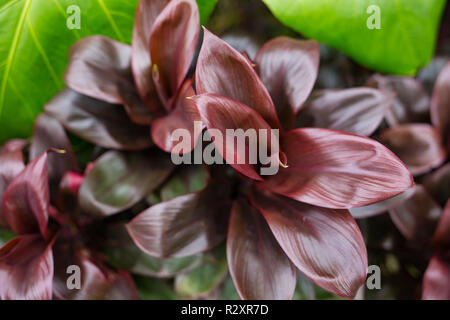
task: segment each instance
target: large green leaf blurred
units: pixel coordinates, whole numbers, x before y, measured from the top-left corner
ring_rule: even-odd
[[[64,87],[62,78],[67,62],[68,51],[72,44],[81,38],[94,34],[101,34],[130,44],[134,19],[134,14],[138,0],[0,0],[0,143],[12,137],[26,137],[30,135],[34,118],[42,110],[42,106],[55,94]],[[80,8],[81,28],[72,30],[67,27],[67,20],[74,12],[67,9],[72,5],[76,5]],[[202,22],[206,20],[211,13],[217,0],[198,0]]]
[[[433,56],[436,38],[440,20],[446,0],[341,0],[337,1],[325,0],[263,0],[275,16],[282,22],[307,37],[315,39],[336,48],[347,54],[362,65],[381,72],[408,75],[414,75],[419,68],[425,66]],[[374,26],[372,17],[376,17],[377,9],[371,5],[379,6],[380,29],[369,29],[367,25]]]

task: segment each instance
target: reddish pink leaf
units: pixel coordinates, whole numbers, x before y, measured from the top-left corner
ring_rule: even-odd
[[[160,97],[163,102],[167,102],[175,97],[178,90],[181,86],[186,76],[195,54],[200,30],[200,21],[198,9],[195,0],[171,0],[157,18],[150,33],[150,53],[152,64],[152,76]]]
[[[306,128],[292,130],[281,137],[281,150],[285,152],[288,168],[281,168],[276,175],[267,177],[265,182],[261,186],[294,199],[314,205],[330,208],[353,208],[369,205],[395,196],[412,187],[414,183],[411,175],[402,162],[389,150],[374,140],[352,134],[326,129]]]
[[[222,95],[240,102],[255,110],[273,128],[280,128],[279,121],[272,101],[269,94],[248,60],[241,54],[235,50],[225,42],[217,37],[204,28],[204,38],[197,65],[196,72],[196,88],[198,94],[207,93]]]
[[[395,153],[406,165],[413,175],[419,175],[427,172],[443,163],[446,158],[446,152],[442,145],[442,140],[438,132],[432,127],[426,124],[407,124],[394,127],[383,131],[378,140]]]
[[[441,134],[444,140],[448,143],[450,143],[450,62],[448,62],[441,72],[436,82],[431,102],[431,119],[433,124],[438,130]]]
[[[296,284],[297,270],[283,251],[277,242],[264,219],[257,210],[250,206],[247,200],[238,200],[233,205],[227,239],[227,257],[229,269],[237,291],[242,299],[256,300],[291,299],[295,289]]]
[[[258,52],[255,59],[256,69],[262,81],[269,92],[277,110],[278,115],[284,128],[288,130],[292,128],[295,115],[300,109],[310,94],[318,74],[319,60],[320,56],[318,43],[315,41],[306,41],[296,40],[285,37],[280,37],[267,42]]]
[[[276,142],[270,136],[270,127],[260,115],[253,109],[239,102],[226,97],[215,94],[202,94],[195,97],[193,97],[203,122],[209,131],[210,135],[215,137],[213,130],[219,130],[223,137],[222,141],[216,137],[214,142],[217,150],[231,166],[241,173],[255,180],[262,180],[259,174],[256,170],[256,160],[251,163],[251,155],[255,155],[259,142],[262,138],[259,133],[260,129],[266,130],[267,136],[266,141],[260,141],[267,145],[268,154]],[[228,141],[234,142],[234,135],[229,131],[241,129],[245,132],[249,129],[256,129],[253,141],[247,138],[244,143],[236,140],[235,144]]]
[[[169,2],[171,0],[140,0],[138,3],[134,25],[132,44],[132,56],[131,60],[134,79],[140,95],[145,104],[155,113],[164,114],[165,110],[164,107],[159,100],[157,91],[152,79],[152,65],[149,46],[150,34],[152,28],[158,16]]]
[[[431,241],[434,232],[442,211],[438,204],[433,200],[421,185],[416,185],[412,196],[405,201],[395,207],[390,209],[389,212],[392,220],[396,226],[405,238],[418,244],[422,245]]]
[[[422,288],[422,299],[427,300],[450,300],[450,261],[435,254],[432,258],[424,276]]]
[[[18,234],[36,233],[40,233],[45,236],[47,227],[49,206],[49,191],[47,161],[47,151],[28,164],[24,170],[16,177],[11,181],[4,194],[2,206],[2,210],[5,220],[12,230]]]
[[[231,206],[230,187],[221,180],[211,184],[202,191],[188,194],[154,205],[134,218],[127,226],[128,231],[137,246],[145,252],[151,255],[162,258],[190,256],[207,250],[219,244],[225,237],[227,223]]]
[[[251,202],[264,216],[276,239],[287,255],[300,271],[317,284],[327,290],[342,297],[353,298],[358,290],[364,283],[368,266],[366,249],[363,238],[355,221],[347,210],[337,210],[318,207],[313,206],[267,192],[256,191],[252,195]]]
[[[48,300],[52,298],[53,259],[52,249],[52,245],[47,245],[40,235],[23,235],[8,242],[0,251],[0,298],[3,300]]]
[[[151,131],[153,141],[158,147],[167,152],[171,152],[174,147],[180,142],[176,141],[172,141],[172,135],[176,129],[186,129],[190,134],[191,139],[188,141],[183,141],[182,150],[186,153],[191,152],[194,148],[198,138],[202,132],[202,126],[200,126],[199,130],[195,130],[194,125],[194,121],[201,121],[200,115],[199,115],[194,103],[191,99],[187,99],[195,94],[190,80],[187,80],[179,92],[179,96],[177,97],[175,109],[168,115],[153,121]]]
[[[14,139],[7,141],[0,149],[0,154],[18,151],[22,151],[28,143],[28,141],[27,140],[19,139]]]
[[[335,90],[321,90],[313,92],[309,102],[301,109],[297,116],[295,127],[313,127],[334,129],[365,136],[369,136],[378,128],[386,113],[392,104],[392,100],[393,96],[389,93],[369,88],[351,88],[353,89]]]

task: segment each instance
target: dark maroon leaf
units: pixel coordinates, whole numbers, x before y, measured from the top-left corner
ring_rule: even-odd
[[[450,62],[448,62],[441,72],[436,82],[432,97],[431,104],[431,119],[433,124],[438,130],[441,134],[443,138],[447,143],[448,148],[450,151]]]
[[[134,24],[132,44],[132,68],[135,82],[139,93],[144,102],[153,112],[163,114],[165,110],[160,101],[154,84],[152,78],[152,66],[149,43],[151,29],[158,16],[170,0],[139,0]]]
[[[252,164],[251,156],[256,154],[255,149],[261,143],[266,143],[268,153],[277,142],[270,138],[270,133],[271,127],[255,110],[235,100],[215,94],[203,94],[193,97],[203,122],[206,126],[209,132],[211,137],[215,137],[215,146],[218,151],[231,166],[241,173],[255,180],[262,180],[259,174],[256,170],[256,158]],[[240,129],[245,132],[249,129],[255,129],[258,134],[254,134],[253,143],[250,138],[240,142],[238,140],[234,143],[229,143],[229,141],[235,141],[233,134],[229,129],[236,130]],[[266,130],[267,136],[266,141],[259,139],[265,139],[259,135],[259,129]],[[219,130],[223,139],[219,139],[212,130]]]
[[[384,91],[390,91],[396,94],[392,107],[386,115],[386,119],[390,126],[395,126],[403,123],[428,122],[429,118],[429,108],[430,100],[425,90],[420,82],[413,78],[406,77],[374,75],[369,81],[368,85],[375,88],[378,88]]]
[[[121,104],[125,106],[133,121],[140,124],[150,124],[152,119],[152,114],[139,97],[134,84],[131,69],[131,47],[103,36],[91,36],[78,41],[71,49],[69,55],[69,64],[66,70],[64,77],[67,86],[74,90],[87,96],[113,104]]]
[[[355,219],[361,219],[366,218],[385,213],[390,209],[395,207],[399,205],[409,198],[414,192],[415,188],[412,188],[399,195],[392,198],[363,207],[349,209],[350,212]]]
[[[212,181],[205,189],[199,192],[191,193],[154,205],[134,218],[127,226],[129,233],[138,247],[145,252],[156,257],[165,258],[190,256],[207,250],[219,244],[225,237],[229,213],[231,208],[230,187],[226,180]]]
[[[137,290],[133,279],[129,273],[122,271],[117,272],[119,273],[108,272],[108,280],[110,284],[110,287],[104,300],[135,300],[139,299]]]
[[[236,289],[242,299],[257,300],[291,299],[295,289],[296,283],[297,271],[276,240],[264,219],[257,210],[250,206],[247,200],[242,200],[235,201],[232,208],[227,238],[227,257],[229,269]]]
[[[40,235],[23,235],[8,242],[0,251],[0,299],[5,300],[48,300],[52,298],[53,259],[51,244],[47,245]]]
[[[244,56],[235,50],[225,42],[217,37],[204,28],[204,38],[197,65],[196,72],[196,89],[198,94],[207,93],[222,95],[240,102],[255,110],[273,128],[280,128],[279,121],[272,101],[269,94],[250,63]]]
[[[94,166],[85,177],[79,192],[79,202],[81,207],[88,213],[95,215],[111,215],[131,207],[159,186],[168,176],[174,168],[169,156],[156,149],[152,149],[144,152],[127,152],[109,151],[97,160]]]
[[[3,197],[4,192],[11,181],[25,168],[22,152],[20,148],[20,150],[8,152],[3,150],[0,154],[0,202]],[[0,207],[0,226],[6,226],[6,222],[4,220],[1,205]]]
[[[198,9],[195,0],[171,0],[157,18],[152,27],[150,34],[150,53],[152,65],[152,76],[160,97],[163,102],[168,102],[175,97],[176,93],[183,83],[195,54],[200,30],[200,21]]]
[[[221,39],[226,42],[231,46],[237,51],[247,55],[250,59],[254,59],[261,45],[257,39],[251,35],[245,32],[240,31],[238,32],[232,32],[221,35]]]
[[[190,134],[191,139],[188,141],[183,141],[182,149],[184,154],[191,152],[194,148],[198,138],[202,132],[202,126],[195,131],[195,121],[202,121],[199,114],[192,99],[188,99],[195,94],[190,80],[188,80],[179,91],[179,96],[177,97],[175,109],[168,115],[153,121],[151,131],[153,141],[158,147],[167,152],[171,152],[174,147],[178,145],[178,141],[172,141],[172,135],[176,129],[186,129]]]
[[[252,194],[252,203],[264,216],[276,239],[287,255],[300,271],[317,284],[327,290],[342,297],[353,298],[358,290],[364,283],[368,266],[366,249],[363,238],[355,221],[347,210],[341,210],[329,209],[313,206],[267,192],[258,191]]]
[[[61,124],[53,118],[43,113],[35,120],[34,129],[31,146],[30,145],[29,158],[32,160],[38,157],[47,150],[52,148],[64,150],[64,154],[49,153],[48,157],[49,179],[50,186],[51,198],[54,200],[57,194],[60,182],[64,174],[68,171],[79,171],[79,165],[69,140]]]
[[[152,145],[148,128],[148,126],[141,126],[131,122],[123,106],[108,103],[82,95],[70,89],[66,88],[45,106],[46,113],[58,120],[66,129],[86,140],[97,145],[107,148],[130,150],[137,150],[144,149]]]
[[[431,240],[442,211],[438,204],[433,200],[421,185],[416,185],[414,189],[414,193],[405,201],[395,207],[390,209],[389,212],[392,220],[398,229],[406,239],[417,244],[423,245]]]
[[[28,164],[24,170],[16,177],[10,183],[4,193],[2,205],[2,211],[6,222],[12,230],[18,234],[36,233],[40,232],[42,236],[45,236],[49,214],[49,190],[48,179],[47,152],[44,153]]]
[[[280,37],[267,42],[258,52],[255,59],[256,69],[262,81],[269,92],[277,110],[278,115],[283,126],[287,130],[292,129],[295,116],[305,102],[314,86],[317,77],[320,57],[319,46],[316,41],[306,41],[296,40],[285,37]]]
[[[426,272],[424,276],[422,288],[422,299],[427,300],[450,300],[450,261],[435,254],[432,258],[427,268]]]
[[[306,203],[329,208],[353,208],[369,205],[398,195],[413,186],[413,178],[401,161],[388,149],[374,140],[352,134],[326,129],[310,128],[294,129],[282,135],[281,140],[281,150],[285,153],[287,168],[280,168],[276,175],[267,177],[265,182],[260,185],[278,193]]]
[[[446,205],[444,209],[433,239],[433,243],[444,250],[450,251],[450,200],[449,200]]]
[[[369,88],[351,88],[353,89],[335,90],[322,90],[313,92],[309,102],[303,107],[297,115],[295,127],[312,127],[325,128],[339,130],[365,136],[370,136],[378,127],[392,104],[392,94]]]
[[[110,288],[110,284],[105,274],[93,260],[89,257],[87,253],[73,249],[72,247],[68,248],[61,244],[55,244],[54,252],[55,260],[55,275],[53,281],[53,289],[55,297],[62,300],[97,300],[104,299],[107,293]],[[70,276],[67,272],[68,266],[78,266],[80,269],[81,278],[80,289],[76,289],[70,290],[67,285]],[[73,269],[71,272],[75,272]]]
[[[450,164],[446,164],[437,170],[432,173],[426,178],[424,182],[424,186],[434,199],[443,207],[444,207],[450,197]]]
[[[446,154],[445,150],[442,146],[442,140],[438,132],[432,126],[425,124],[405,124],[384,130],[380,135],[379,140],[399,157],[406,165],[413,175],[419,175],[427,172],[443,163],[446,158]]]

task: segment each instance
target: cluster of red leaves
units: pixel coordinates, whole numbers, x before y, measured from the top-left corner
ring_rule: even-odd
[[[226,239],[228,267],[238,294],[245,299],[290,299],[294,292],[298,269],[318,285],[337,295],[352,298],[365,281],[367,269],[367,253],[362,235],[349,209],[372,205],[400,195],[414,186],[413,177],[401,160],[382,144],[370,138],[391,109],[395,97],[387,87],[313,91],[319,67],[319,48],[317,42],[278,38],[265,44],[254,57],[239,52],[204,28],[201,45],[198,8],[194,0],[141,0],[138,4],[131,47],[99,35],[83,39],[73,45],[65,78],[67,87],[45,106],[45,112],[37,120],[26,167],[23,160],[24,143],[14,141],[4,146],[0,155],[0,194],[3,198],[0,222],[19,235],[0,250],[0,298],[5,299],[30,298],[131,298],[137,295],[128,272],[109,270],[108,262],[99,250],[106,239],[102,230],[118,223],[122,231],[126,230],[136,245],[147,254],[164,259],[190,256],[213,248]],[[175,146],[170,134],[180,127],[194,134],[194,121],[202,121],[205,130],[220,131],[226,137],[228,129],[280,129],[279,148],[282,167],[274,176],[259,176],[256,165],[250,163],[202,167],[208,174],[204,186],[155,203],[143,211],[139,209],[144,199],[172,177],[183,179],[199,170],[197,165],[174,167],[169,154]],[[445,161],[445,151],[440,147],[412,160],[396,149],[396,140],[402,133],[383,133],[382,142],[392,148],[413,173],[435,167]],[[81,176],[75,157],[64,129],[102,148],[101,154]],[[447,140],[449,104],[444,89],[436,89],[442,94],[434,100],[437,131]],[[65,268],[72,263],[81,266],[84,274],[82,289],[75,295],[65,287]],[[438,250],[430,268],[429,284],[445,266]],[[430,129],[421,129],[418,139],[437,139]],[[224,144],[215,141],[215,148],[230,164]],[[448,219],[444,219],[436,234],[448,233]],[[444,73],[437,86],[449,86],[448,74]],[[182,150],[191,153],[198,137]],[[123,234],[107,233],[118,242]],[[63,148],[67,154],[54,153]],[[195,54],[200,45],[199,58]]]

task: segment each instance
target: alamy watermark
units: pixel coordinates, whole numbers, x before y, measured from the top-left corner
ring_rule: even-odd
[[[377,30],[381,29],[381,10],[379,6],[377,5],[371,5],[367,7],[366,13],[370,15],[367,19],[366,24],[367,28],[371,30],[377,29]]]
[[[81,29],[81,10],[79,6],[77,5],[71,5],[67,8],[66,12],[68,15],[66,22],[66,25],[69,30],[80,29]]]
[[[201,121],[194,121],[194,132],[193,136],[189,130],[180,128],[173,131],[171,137],[171,141],[177,143],[172,150],[171,156],[173,163],[177,165],[184,164],[224,164],[224,158],[228,164],[248,164],[259,165],[260,175],[274,175],[278,172],[279,166],[288,167],[280,155],[279,148],[279,129],[256,129],[250,128],[246,130],[240,129],[225,129],[225,136],[220,129],[209,129],[202,133],[203,126]],[[192,152],[186,152],[189,147],[196,144],[195,137],[200,137],[199,141]],[[206,142],[209,144],[204,148],[202,148],[202,142]]]

